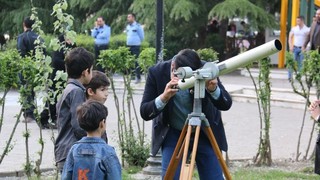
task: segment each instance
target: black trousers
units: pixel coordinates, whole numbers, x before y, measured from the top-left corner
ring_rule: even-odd
[[[18,73],[21,85],[25,87],[23,88],[30,89],[30,92],[29,92],[25,94],[20,95],[23,96],[23,100],[22,105],[23,115],[26,119],[27,117],[34,118],[35,118],[34,114],[35,106],[35,93],[32,86],[29,84],[27,82],[24,77],[23,77],[21,73]]]
[[[320,133],[319,133],[317,138],[315,150],[315,164],[314,171],[315,173],[320,175]]]
[[[40,113],[40,121],[42,125],[48,124],[49,122],[50,117],[51,117],[52,123],[56,123],[57,116],[56,111],[56,109],[57,97],[54,98],[54,103],[52,104],[48,101],[46,102],[44,110]],[[56,75],[57,69],[54,68],[52,73],[50,77],[53,83],[51,87],[49,87],[52,91],[56,91],[56,85],[57,81],[54,80],[54,79]],[[63,69],[58,69],[61,70],[65,70]]]
[[[140,46],[127,46],[131,49],[129,49],[132,55],[134,55],[136,59],[135,64],[135,72],[134,70],[136,77],[136,78],[140,80],[141,78],[141,69],[138,63],[138,57],[140,53]]]
[[[94,47],[95,53],[96,63],[95,61],[95,66],[98,71],[104,72],[104,70],[101,65],[98,65],[97,63],[97,59],[99,59],[100,52],[101,50],[105,50],[108,49],[108,45],[106,44],[104,45],[95,45]]]

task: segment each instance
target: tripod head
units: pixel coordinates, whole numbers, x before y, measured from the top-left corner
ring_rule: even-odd
[[[185,79],[190,78],[192,77],[194,80],[194,87],[195,85],[194,91],[195,99],[200,98],[204,98],[205,92],[205,82],[206,80],[210,80],[216,78],[219,74],[219,70],[216,62],[213,63],[207,63],[201,68],[194,71],[189,67],[181,67],[177,69],[174,73],[180,80],[181,78],[181,82],[185,82]]]

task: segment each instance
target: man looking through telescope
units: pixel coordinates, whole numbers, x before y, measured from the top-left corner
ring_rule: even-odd
[[[175,57],[168,61],[159,63],[149,69],[148,77],[146,83],[142,101],[140,107],[140,111],[141,117],[145,120],[149,120],[153,119],[152,140],[152,155],[155,156],[161,147],[162,153],[162,178],[165,175],[181,132],[187,118],[188,114],[192,113],[193,102],[194,100],[193,95],[189,89],[183,90],[176,88],[178,84],[179,78],[174,76],[174,71],[180,67],[188,66],[193,70],[201,68],[204,63],[200,59],[198,55],[195,51],[188,49],[183,49]],[[202,100],[202,111],[208,120],[217,142],[219,146],[220,150],[227,151],[227,143],[220,110],[229,110],[232,104],[231,97],[218,78],[206,81],[206,89],[205,96]],[[208,138],[203,130],[201,130],[199,139],[196,159],[196,163],[200,179],[223,179],[222,170]],[[174,179],[179,179],[181,162],[175,173]],[[190,147],[192,147],[194,137],[190,138]]]

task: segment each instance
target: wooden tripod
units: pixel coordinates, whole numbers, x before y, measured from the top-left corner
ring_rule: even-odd
[[[201,100],[205,95],[205,81],[202,79],[196,79],[194,86],[194,96],[193,113],[189,114],[185,124],[183,128],[176,146],[165,175],[164,180],[173,179],[176,169],[180,161],[182,156],[183,151],[183,158],[181,168],[180,176],[180,180],[191,180],[192,178],[195,162],[200,131],[201,123],[204,122],[205,127],[205,131],[222,169],[226,180],[231,180],[231,176],[226,165],[213,133],[210,127],[210,125],[204,114],[202,112],[202,104]],[[187,164],[187,159],[190,139],[191,133],[194,128],[196,129],[195,132],[194,142],[192,151],[190,164]]]
[[[191,180],[192,178],[194,168],[197,149],[201,125],[201,121],[204,121],[206,125],[205,127],[205,131],[207,135],[213,149],[222,168],[226,180],[231,180],[231,176],[226,165],[213,133],[207,120],[202,113],[202,115],[197,117],[191,114],[191,118],[188,117],[188,124],[186,123],[183,128],[181,133],[177,144],[169,164],[164,180],[171,180],[174,175],[177,167],[183,154],[180,176],[180,180]],[[195,133],[193,146],[191,156],[191,160],[189,165],[187,162],[187,158],[190,140],[191,133],[193,128],[196,128]]]

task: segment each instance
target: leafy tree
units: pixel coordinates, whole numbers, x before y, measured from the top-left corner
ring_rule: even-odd
[[[275,25],[273,17],[273,13],[280,8],[279,0],[275,0],[266,2],[262,0],[253,1],[245,0],[225,0],[227,1],[218,0],[164,0],[164,33],[165,43],[164,47],[169,50],[167,54],[171,57],[180,50],[184,48],[189,48],[198,49],[206,46],[206,39],[208,35],[206,31],[208,20],[216,16],[221,20],[220,29],[220,36],[215,36],[215,41],[213,43],[218,41],[221,42],[218,38],[222,38],[222,42],[224,41],[228,23],[228,19],[231,18],[240,16],[249,18],[253,25],[263,29]],[[155,32],[156,12],[155,5],[155,1],[143,0],[134,1],[131,8],[134,12],[139,13],[140,21],[144,23],[147,30]],[[219,53],[223,54],[223,47],[219,49]]]
[[[254,4],[248,0],[227,0],[220,3],[219,3],[214,7],[212,9],[209,14],[209,17],[213,17],[216,16],[220,19],[223,19],[236,17],[247,18],[249,19],[251,25],[260,29],[264,29],[268,27],[273,27],[276,25],[275,22],[274,17],[270,14],[264,9]],[[263,5],[262,3],[259,4]]]
[[[80,32],[84,32],[85,30],[89,30],[92,28],[97,17],[102,16],[105,20],[106,24],[110,25],[112,29],[112,33],[118,33],[122,32],[125,26],[126,16],[131,5],[134,0],[115,0],[111,1],[99,0],[92,1],[82,0],[70,0],[71,14],[73,14],[75,18],[75,25],[76,31]]]
[[[22,0],[16,0],[12,1],[4,0],[0,0],[0,20],[1,18],[0,25],[0,33],[3,33],[8,32],[10,35],[12,37],[23,31],[22,25],[23,21],[24,18],[31,15],[31,11],[32,5],[37,8],[37,13],[38,11],[39,18],[43,23],[43,30],[48,33],[52,33],[53,31],[53,17],[50,15],[52,11],[52,7],[56,1],[52,0],[32,0],[28,1]]]

